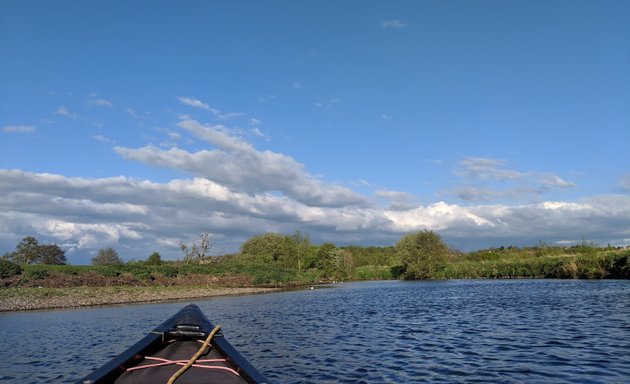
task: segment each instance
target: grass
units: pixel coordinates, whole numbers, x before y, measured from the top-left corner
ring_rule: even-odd
[[[573,278],[588,279],[611,278],[630,278],[628,271],[628,260],[630,252],[596,250],[581,253],[567,252],[563,253],[555,252],[544,254],[534,252],[522,253],[508,252],[498,252],[490,251],[485,256],[477,253],[464,256],[447,264],[435,277],[463,279],[468,278]]]

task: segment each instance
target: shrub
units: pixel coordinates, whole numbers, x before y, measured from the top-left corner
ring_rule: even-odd
[[[354,269],[353,274],[354,279],[361,280],[388,280],[394,278],[391,267],[383,266],[362,266]],[[395,271],[398,272],[398,270]]]
[[[0,259],[0,278],[13,277],[11,276],[19,275],[21,274],[23,270],[21,266],[15,263],[8,260],[2,259]]]
[[[133,277],[134,277],[139,280],[153,280],[153,277],[147,268],[138,268],[130,271]]]
[[[160,265],[153,268],[152,267],[152,272],[155,272],[160,274],[164,276],[165,277],[172,278],[177,276],[178,274],[178,269],[174,267],[166,265]]]
[[[81,269],[80,267],[72,266],[64,266],[64,267],[59,269],[63,274],[70,275],[79,275],[81,271]]]
[[[107,277],[117,277],[120,275],[120,271],[114,268],[110,267],[99,267],[94,269],[92,269],[101,275]]]
[[[603,268],[607,271],[608,275],[607,277],[617,279],[630,279],[630,252],[625,252],[625,253],[609,257],[601,262]]]
[[[45,278],[49,276],[48,270],[44,269],[28,269],[26,272],[26,276],[31,277],[38,280],[41,279]]]

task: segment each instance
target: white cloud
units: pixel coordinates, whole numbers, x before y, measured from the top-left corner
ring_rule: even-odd
[[[89,105],[100,107],[107,107],[109,108],[113,107],[113,103],[111,101],[101,98],[94,98],[96,99],[91,99],[88,101]]]
[[[183,104],[191,107],[206,110],[210,110],[210,106],[206,103],[205,103],[200,100],[190,97],[184,97],[178,96],[178,100]]]
[[[31,133],[35,132],[35,128],[34,126],[26,125],[8,125],[2,128],[3,131],[9,133]]]
[[[209,111],[216,117],[220,120],[225,121],[223,120],[228,120],[233,118],[242,116],[245,114],[238,112],[223,113],[217,109],[212,107],[206,103],[200,100],[194,98],[188,97],[178,97],[178,99],[181,103],[192,107]]]
[[[293,82],[292,84],[292,88],[295,90],[301,90],[302,88],[302,84],[298,82]]]
[[[249,130],[250,133],[255,136],[258,137],[265,139],[266,141],[270,141],[269,137],[264,133],[257,127],[255,127]]]
[[[93,139],[99,141],[107,143],[116,143],[116,141],[112,139],[106,137],[102,135],[96,135],[92,136]]]
[[[68,110],[69,109],[64,106],[59,106],[55,112],[56,114],[64,116],[73,119],[77,117],[77,115]]]
[[[135,118],[140,118],[140,116],[131,108],[126,108],[125,111],[131,116]]]
[[[452,189],[452,193],[465,201],[493,201],[497,199],[512,199],[516,200],[536,197],[554,190],[576,187],[575,183],[563,179],[554,173],[529,171],[521,172],[506,168],[506,160],[477,157],[470,157],[460,161],[453,174],[459,177],[463,185],[459,185]]]
[[[309,205],[287,196],[279,196],[270,191],[253,192],[222,184],[205,178],[177,179],[162,183],[123,177],[89,179],[42,173],[30,173],[17,170],[0,170],[0,245],[7,250],[12,249],[23,236],[30,235],[63,244],[77,252],[71,254],[71,263],[89,262],[89,253],[107,245],[123,250],[122,257],[145,258],[153,249],[170,258],[179,257],[178,242],[208,230],[229,251],[237,250],[241,242],[258,233],[269,231],[291,233],[297,229],[307,232],[315,242],[331,241],[340,245],[353,243],[366,245],[393,244],[406,232],[429,229],[438,231],[450,245],[466,248],[500,245],[532,244],[541,239],[551,242],[584,237],[602,244],[619,244],[630,237],[630,195],[603,195],[577,201],[552,201],[512,206],[500,204],[463,206],[439,201],[432,204],[382,208],[375,205],[347,205],[343,206]],[[380,197],[402,200],[413,197],[402,192],[381,190],[377,193]]]
[[[331,108],[335,106],[341,102],[339,99],[331,99],[325,102],[321,102],[319,101],[314,103],[314,105],[318,108],[326,107],[327,108]]]
[[[250,120],[250,124],[253,125],[261,125],[262,123],[262,121],[258,119],[254,118],[251,118]]]
[[[523,175],[518,172],[503,168],[507,161],[504,160],[487,158],[473,157],[469,157],[459,162],[459,168],[454,171],[455,175],[485,180],[495,180],[502,181],[520,179]]]
[[[276,97],[275,95],[271,94],[268,95],[259,97],[258,96],[258,101],[263,103],[274,100]]]
[[[212,150],[203,150],[191,153],[179,148],[172,148],[165,150],[150,146],[136,149],[119,147],[115,148],[116,152],[125,158],[157,166],[171,168],[192,173],[200,177],[250,193],[259,193],[273,191],[280,191],[286,196],[308,205],[342,206],[349,205],[363,205],[367,203],[367,199],[344,187],[333,184],[325,183],[306,172],[303,165],[288,156],[270,151],[258,151],[249,143],[234,135],[223,125],[204,125],[192,120],[184,120],[177,125],[214,146]]]
[[[406,28],[408,25],[397,19],[389,19],[391,20],[386,20],[381,23],[381,28],[386,29],[387,29],[394,28],[392,29],[401,28]]]
[[[376,191],[375,194],[376,197],[387,200],[390,204],[389,209],[394,210],[404,210],[409,209],[414,206],[413,202],[417,199],[415,196],[409,193],[400,191],[386,190],[381,189]]]

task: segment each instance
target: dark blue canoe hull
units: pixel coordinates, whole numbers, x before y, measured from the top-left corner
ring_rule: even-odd
[[[149,381],[154,382],[165,382],[171,374],[180,367],[175,364],[152,364],[160,366],[154,368],[141,366],[150,365],[147,361],[147,356],[164,356],[168,354],[168,360],[188,360],[192,355],[185,351],[191,347],[184,345],[197,343],[205,339],[215,326],[206,317],[196,305],[190,304],[183,308],[131,347],[103,366],[76,383],[79,384],[136,383]],[[208,358],[220,358],[225,361],[217,364],[221,367],[216,369],[191,369],[177,380],[176,384],[196,383],[211,384],[220,382],[247,383],[269,383],[261,373],[255,368],[227,341],[219,331],[211,340],[211,346],[208,350]]]

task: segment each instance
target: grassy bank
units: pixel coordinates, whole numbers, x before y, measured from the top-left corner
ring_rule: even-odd
[[[630,278],[630,251],[624,250],[607,250],[593,248],[575,251],[571,250],[567,251],[555,248],[550,250],[530,249],[523,250],[503,249],[494,249],[468,253],[455,258],[446,264],[443,269],[437,272],[435,277],[456,279],[469,278],[566,278],[573,279]]]
[[[247,288],[194,286],[127,286],[91,287],[83,286],[81,287],[51,288],[42,288],[25,287],[0,289],[0,311],[11,311],[45,309],[62,308],[72,308],[89,306],[155,302],[222,296],[264,293],[276,290],[272,288],[251,287]]]
[[[312,277],[308,274],[301,274],[293,270],[265,264],[249,264],[231,261],[224,261],[215,263],[199,264],[167,263],[160,265],[149,265],[138,263],[104,266],[42,265],[20,265],[21,272],[8,277],[0,279],[0,287],[52,287],[56,288],[86,286],[185,286],[208,285],[230,287],[282,287],[300,284],[308,284]]]
[[[363,260],[340,277],[317,268],[302,270],[282,267],[277,264],[257,262],[238,255],[217,258],[198,263],[166,262],[156,265],[139,262],[106,266],[37,265],[20,265],[0,260],[0,310],[22,310],[160,301],[234,294],[265,292],[271,288],[284,288],[337,280],[374,280],[397,279],[403,277],[404,269],[394,258],[390,247],[383,248],[383,255],[378,254],[378,248],[371,246],[369,256],[377,264],[366,264],[358,253],[355,260]],[[630,250],[582,246],[569,248],[553,247],[505,248],[489,249],[466,253],[452,251],[445,263],[436,268],[429,278],[440,279],[507,278],[570,278],[575,279],[630,278]]]
[[[438,279],[468,279],[483,278],[487,279],[500,278],[508,279],[517,278],[549,278],[572,279],[601,279],[605,278],[622,279],[630,279],[630,250],[610,250],[595,248],[576,249],[572,248],[566,249],[558,247],[543,249],[533,248],[505,248],[489,249],[467,253],[452,253],[446,263],[436,270],[431,278]],[[353,280],[364,280],[397,279],[401,277],[403,270],[401,266],[368,265],[354,268],[353,275]]]

